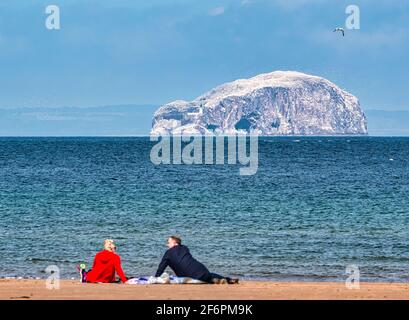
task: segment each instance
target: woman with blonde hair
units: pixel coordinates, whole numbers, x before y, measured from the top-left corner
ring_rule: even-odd
[[[104,250],[103,250],[96,254],[94,261],[93,266],[91,270],[87,272],[83,271],[82,274],[82,278],[84,282],[97,283],[110,283],[117,282],[116,277],[116,273],[124,284],[127,280],[125,274],[122,269],[121,264],[120,256],[116,252],[116,247],[114,241],[111,239],[106,239],[104,242]]]

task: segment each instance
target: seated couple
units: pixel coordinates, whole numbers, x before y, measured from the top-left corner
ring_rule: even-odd
[[[177,277],[187,277],[208,283],[219,284],[234,284],[238,283],[238,279],[234,279],[209,272],[207,268],[190,254],[188,247],[184,246],[180,238],[175,236],[170,236],[167,241],[168,250],[165,253],[158,267],[155,277],[160,277],[168,266],[172,269]],[[116,252],[116,247],[113,240],[108,239],[104,241],[104,250],[98,253],[95,257],[92,269],[87,272],[82,268],[80,268],[81,278],[82,282],[97,283],[109,283],[116,282],[116,273],[124,284],[128,280],[122,269],[119,255]]]

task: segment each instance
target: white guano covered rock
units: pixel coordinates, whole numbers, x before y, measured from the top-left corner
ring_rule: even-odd
[[[363,135],[367,134],[366,118],[356,97],[323,78],[298,72],[282,71],[271,72],[246,79],[240,79],[217,87],[190,102],[181,100],[175,101],[164,105],[155,112],[153,120],[151,134],[156,135],[176,134],[185,135],[208,134],[214,132],[227,135],[248,132],[255,132],[264,136],[287,135]]]

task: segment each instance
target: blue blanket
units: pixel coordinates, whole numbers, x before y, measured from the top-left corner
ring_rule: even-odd
[[[164,273],[161,277],[145,276],[138,277],[129,279],[126,283],[126,284],[130,284],[132,285],[137,284],[141,284],[145,285],[150,284],[204,284],[205,282],[187,277],[182,277],[170,276],[166,273]]]

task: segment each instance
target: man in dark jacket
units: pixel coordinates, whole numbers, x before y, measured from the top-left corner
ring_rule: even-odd
[[[188,277],[210,283],[217,283],[221,284],[226,283],[233,284],[238,283],[238,279],[233,279],[209,272],[209,270],[201,263],[192,257],[188,248],[180,243],[182,242],[180,238],[176,236],[172,236],[168,238],[167,245],[169,249],[166,251],[159,266],[155,276],[160,277],[168,265],[175,273],[179,277]]]

